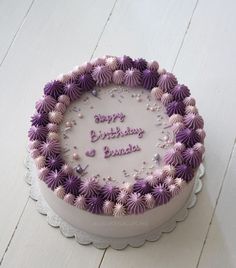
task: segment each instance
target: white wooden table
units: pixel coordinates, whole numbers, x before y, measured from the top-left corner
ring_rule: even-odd
[[[1,164],[0,181],[0,262],[3,267],[16,268],[57,267],[136,267],[175,267],[202,267],[236,267],[236,218],[235,214],[236,194],[236,153],[235,148],[236,126],[235,114],[236,102],[236,18],[235,14],[236,4],[235,0],[151,0],[103,0],[99,1],[91,0],[81,1],[45,0],[0,0],[0,115],[1,120],[0,143],[0,160]],[[41,94],[44,83],[62,72],[93,57],[101,56],[105,54],[119,55],[127,54],[133,57],[143,56],[148,59],[158,59],[162,66],[169,70],[173,70],[181,82],[187,84],[196,98],[199,109],[205,119],[207,135],[205,164],[207,173],[204,179],[204,187],[195,208],[190,211],[189,217],[170,234],[163,235],[159,241],[154,243],[146,243],[143,247],[136,249],[130,247],[122,251],[108,250],[99,250],[91,246],[81,246],[71,239],[64,238],[59,231],[48,226],[44,217],[35,210],[35,203],[28,198],[28,188],[23,180],[24,172],[23,162],[27,140],[28,121],[33,109],[34,102]]]

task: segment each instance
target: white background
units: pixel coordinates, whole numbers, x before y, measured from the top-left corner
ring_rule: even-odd
[[[108,267],[172,267],[200,267],[236,267],[236,226],[235,222],[236,188],[236,154],[235,150],[236,122],[235,118],[236,98],[236,18],[235,14],[236,4],[235,0],[161,0],[132,0],[88,0],[84,1],[72,0],[68,1],[58,0],[0,0],[0,120],[1,124],[0,137],[0,161],[1,165],[0,178],[0,260],[3,267],[15,268],[40,267]],[[143,247],[136,249],[130,247],[122,251],[108,250],[99,250],[90,246],[80,246],[72,239],[66,239],[60,234],[58,229],[54,229],[47,225],[45,218],[35,210],[35,203],[28,198],[28,188],[23,180],[24,172],[23,162],[27,140],[28,121],[33,109],[35,100],[42,94],[42,87],[46,82],[60,73],[68,71],[75,65],[81,64],[85,61],[104,54],[119,55],[125,54],[135,57],[143,57],[150,60],[157,59],[163,67],[177,75],[179,81],[188,85],[197,100],[197,105],[204,118],[207,131],[204,188],[200,194],[196,207],[191,210],[187,220],[179,224],[172,233],[163,235],[160,240],[154,243],[146,243]]]

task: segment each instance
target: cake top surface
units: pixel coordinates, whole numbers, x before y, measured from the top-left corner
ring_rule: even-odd
[[[151,208],[165,204],[181,192],[185,184],[193,179],[195,171],[201,163],[204,150],[203,142],[205,137],[204,122],[195,105],[195,99],[190,96],[190,92],[187,86],[179,84],[175,76],[171,73],[159,68],[159,64],[155,61],[148,62],[143,59],[132,59],[127,56],[119,57],[107,56],[75,67],[70,73],[61,75],[45,85],[43,97],[36,102],[36,111],[31,120],[32,125],[28,134],[30,141],[30,152],[39,171],[39,178],[45,182],[55,193],[58,197],[63,199],[70,204],[93,213],[118,216],[142,213]]]

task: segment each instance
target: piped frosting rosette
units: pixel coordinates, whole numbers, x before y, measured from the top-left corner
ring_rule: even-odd
[[[68,204],[95,214],[103,214],[104,216],[121,217],[132,214],[138,214],[170,202],[176,196],[180,194],[182,189],[194,178],[194,173],[201,163],[204,151],[204,143],[205,135],[203,118],[199,115],[195,99],[191,97],[189,88],[185,85],[179,84],[176,77],[171,73],[160,69],[157,61],[147,61],[143,58],[133,59],[127,55],[119,57],[107,56],[90,61],[75,67],[71,72],[61,75],[56,79],[46,84],[43,90],[44,95],[35,103],[35,112],[31,118],[31,126],[28,132],[29,144],[29,149],[38,171],[39,177],[55,194],[59,198],[63,199]],[[93,90],[95,86],[104,87],[112,83],[132,87],[141,87],[150,91],[156,102],[162,103],[166,110],[176,143],[167,150],[163,158],[164,166],[156,170],[145,178],[139,179],[133,183],[126,182],[120,187],[109,184],[102,185],[96,178],[81,178],[72,167],[65,162],[62,156],[59,140],[59,126],[63,119],[63,115],[70,103],[81,98],[84,92],[90,92],[94,95]]]

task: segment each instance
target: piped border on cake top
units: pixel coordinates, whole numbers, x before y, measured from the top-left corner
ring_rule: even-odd
[[[38,175],[57,196],[69,204],[92,213],[112,216],[120,216],[143,213],[147,210],[167,203],[174,197],[179,194],[186,184],[193,179],[195,171],[200,165],[204,151],[204,143],[205,135],[203,118],[199,115],[195,99],[191,97],[189,88],[183,84],[179,84],[175,76],[171,73],[159,68],[158,61],[147,61],[141,58],[133,59],[128,56],[117,57],[113,56],[107,56],[85,63],[81,66],[77,66],[69,73],[60,75],[57,79],[46,84],[44,88],[44,95],[35,103],[36,112],[31,118],[31,126],[28,132],[30,153],[38,170]],[[165,108],[174,134],[175,144],[164,155],[164,165],[161,169],[157,169],[150,175],[136,181],[132,184],[127,182],[120,187],[107,183],[102,186],[96,178],[82,178],[83,168],[79,165],[75,170],[65,162],[62,156],[59,140],[59,126],[63,119],[63,115],[70,103],[80,98],[84,92],[89,92],[96,97],[98,93],[94,86],[105,87],[112,83],[134,88],[140,86],[149,91],[157,101],[161,101]]]

